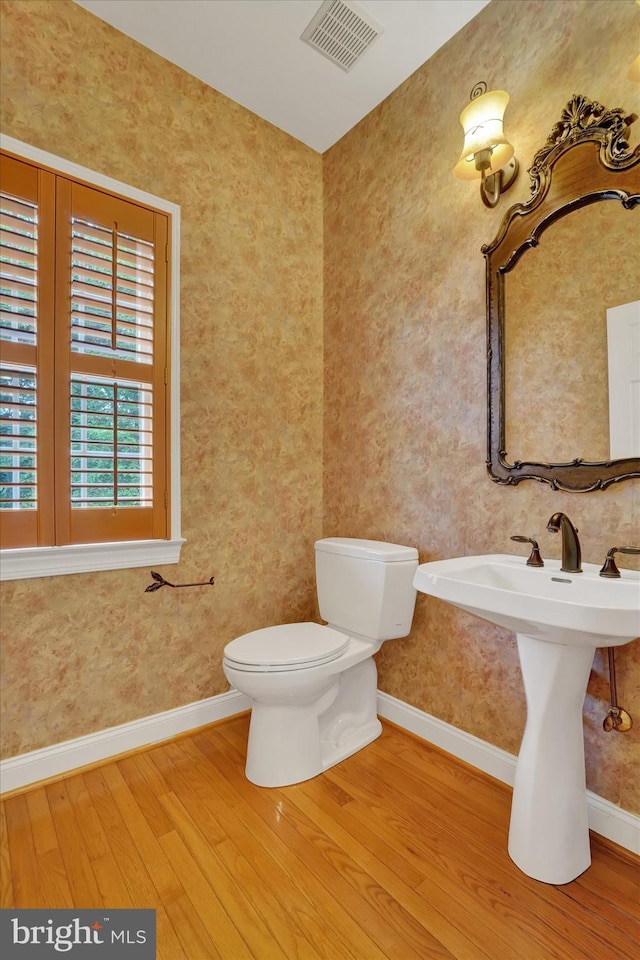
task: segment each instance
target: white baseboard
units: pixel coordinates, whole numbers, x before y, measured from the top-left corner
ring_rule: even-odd
[[[234,715],[250,708],[250,699],[234,690],[171,710],[8,759],[0,762],[0,792],[7,793],[138,748],[161,742],[182,733]],[[378,692],[378,711],[379,715],[508,785],[513,786],[516,757],[509,753],[434,717],[386,693]],[[640,856],[640,817],[626,811],[587,790],[589,826],[595,832]]]
[[[513,786],[515,773],[516,757],[509,753],[434,717],[390,695],[378,691],[378,715],[390,721],[508,785]],[[589,829],[640,856],[640,817],[625,810],[587,790]]]
[[[231,691],[164,712],[17,756],[0,762],[0,791],[4,793],[89,765],[132,750],[166,740],[186,731],[209,724],[249,709],[252,704],[247,697],[235,690]]]

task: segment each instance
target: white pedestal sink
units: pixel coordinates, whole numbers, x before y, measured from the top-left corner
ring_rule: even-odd
[[[620,580],[601,579],[597,565],[584,564],[581,574],[562,573],[559,561],[547,560],[543,568],[527,567],[525,558],[506,555],[486,555],[425,563],[418,567],[413,583],[417,590],[443,599],[482,618],[516,632],[527,703],[527,721],[516,768],[509,837],[509,854],[521,871],[534,878],[554,885],[569,882],[581,874],[591,863],[586,801],[582,708],[595,648],[622,645],[640,636],[640,574],[623,570]]]

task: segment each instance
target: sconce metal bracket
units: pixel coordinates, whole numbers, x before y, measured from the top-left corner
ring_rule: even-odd
[[[507,191],[516,179],[519,169],[519,165],[516,157],[513,157],[506,165],[495,173],[487,177],[483,176],[480,186],[480,191],[482,200],[486,207],[492,208],[496,206],[501,195]]]

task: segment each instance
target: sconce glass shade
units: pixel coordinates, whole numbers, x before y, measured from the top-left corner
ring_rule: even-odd
[[[515,149],[504,134],[503,125],[504,113],[510,97],[505,91],[495,90],[486,93],[472,100],[462,112],[460,116],[460,121],[464,131],[464,143],[462,153],[454,171],[455,176],[464,180],[481,179],[482,171],[476,168],[475,156],[482,151],[491,150],[490,167],[486,169],[485,175],[490,176],[505,166],[514,155]]]

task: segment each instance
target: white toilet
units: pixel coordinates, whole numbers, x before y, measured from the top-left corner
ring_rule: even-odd
[[[320,615],[329,624],[325,626],[310,621],[263,628],[233,639],[224,649],[223,670],[231,685],[251,699],[252,707],[245,776],[258,786],[273,787],[288,785],[310,779],[367,745],[382,733],[377,714],[377,671],[373,657],[384,641],[409,635],[417,596],[412,582],[418,563],[417,549],[379,541],[331,537],[316,542],[316,578]]]

